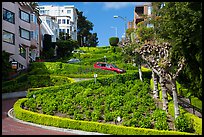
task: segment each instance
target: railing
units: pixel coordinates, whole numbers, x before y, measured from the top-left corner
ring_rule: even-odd
[[[178,98],[178,104],[182,106],[184,108],[192,108],[193,110],[193,112],[192,112],[188,110],[187,111],[194,114],[195,116],[196,112],[196,111],[200,113],[201,114],[197,116],[202,118],[202,110],[195,106],[194,106],[188,102],[187,101],[186,99],[188,99],[184,97],[179,95]],[[170,86],[171,85],[167,84],[166,87],[168,90],[167,91],[172,98],[173,98],[173,92],[172,94]]]

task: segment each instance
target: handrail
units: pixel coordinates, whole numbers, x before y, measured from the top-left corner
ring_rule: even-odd
[[[199,108],[191,104],[184,100],[182,100],[186,98],[180,95],[178,97],[178,104],[185,108],[193,108],[193,114],[195,114],[195,111],[194,110],[198,111],[201,115],[202,117],[202,110]],[[167,89],[167,91],[172,98],[173,98],[173,93],[172,93],[170,88],[166,85],[165,85]],[[191,111],[190,113],[192,113]]]

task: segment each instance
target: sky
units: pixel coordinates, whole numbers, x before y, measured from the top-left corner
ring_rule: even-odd
[[[40,2],[38,3],[40,6],[45,5],[61,6],[70,5],[74,5],[78,10],[83,12],[83,16],[87,17],[87,21],[88,20],[93,23],[93,30],[89,32],[93,33],[97,33],[98,41],[99,41],[98,46],[109,46],[109,38],[117,35],[121,41],[122,36],[124,33],[125,25],[125,21],[121,18],[126,18],[126,22],[133,21],[134,17],[134,10],[135,6],[140,6],[144,4],[146,2]],[[115,14],[116,15],[121,17],[115,18],[114,18]]]

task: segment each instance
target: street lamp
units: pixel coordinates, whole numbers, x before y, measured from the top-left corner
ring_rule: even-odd
[[[126,17],[123,17],[116,15],[112,17],[116,18],[120,18],[123,19],[125,24],[124,29],[124,34],[126,34],[126,25],[127,27],[126,23],[127,25],[126,20],[127,22]]]
[[[114,28],[116,32],[116,38],[117,36],[117,27],[112,27],[111,25],[111,28]]]

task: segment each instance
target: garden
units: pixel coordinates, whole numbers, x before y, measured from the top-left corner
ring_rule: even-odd
[[[123,63],[120,48],[116,46],[116,52],[113,52],[112,47],[82,47],[79,49],[86,52],[82,54],[73,54],[73,56],[63,59],[63,61],[51,62],[33,62],[30,67],[27,73],[11,81],[4,83],[4,88],[13,83],[24,83],[28,89],[28,93],[26,98],[20,99],[14,104],[14,113],[17,118],[22,120],[45,125],[74,129],[78,129],[86,131],[99,132],[109,134],[128,134],[139,135],[143,134],[147,135],[172,134],[202,134],[202,123],[201,119],[195,116],[185,116],[189,113],[180,108],[185,117],[176,123],[174,120],[170,121],[169,116],[175,113],[168,114],[156,105],[155,101],[152,97],[151,80],[151,71],[147,68],[142,67],[143,77],[143,81],[139,80],[138,68],[129,63]],[[120,68],[124,68],[127,72],[123,74],[118,74],[114,72],[94,68],[93,65],[95,62],[104,60],[104,56],[106,56],[106,61],[110,63],[117,64]],[[74,57],[80,58],[81,62],[73,64],[65,63],[68,59]],[[73,78],[92,78],[86,81],[75,82]],[[195,117],[193,122],[189,121],[189,117]],[[94,74],[99,76],[94,80]],[[172,112],[173,108],[169,106],[170,112]],[[173,100],[169,97],[169,101]],[[182,120],[186,118],[186,122]],[[174,126],[178,127],[176,130]]]

